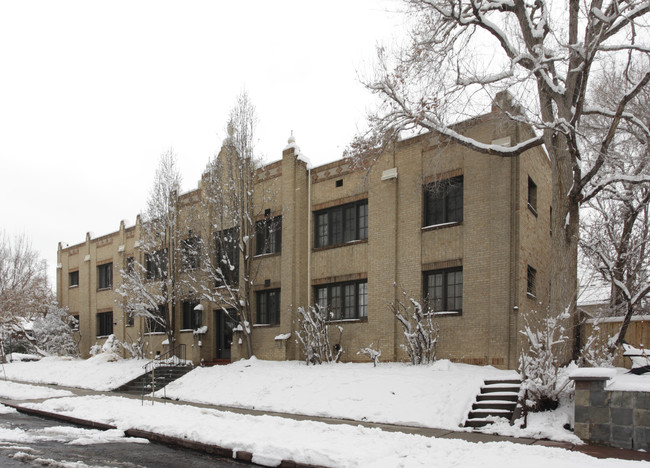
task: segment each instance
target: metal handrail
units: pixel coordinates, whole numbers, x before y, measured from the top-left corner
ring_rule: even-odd
[[[159,367],[174,367],[191,365],[191,362],[188,362],[186,358],[186,344],[180,344],[161,355],[157,355],[156,358],[150,361],[144,365],[145,375],[151,372],[151,385],[152,405],[154,401],[155,385],[155,369]],[[144,404],[145,384],[146,386],[147,379],[143,379],[141,396],[142,404]],[[166,398],[166,391],[163,397]]]

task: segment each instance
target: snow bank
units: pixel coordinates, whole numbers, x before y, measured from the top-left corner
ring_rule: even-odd
[[[450,429],[457,430],[464,420],[485,378],[517,378],[516,372],[499,370],[492,367],[483,367],[439,361],[430,366],[414,366],[401,363],[383,363],[374,368],[372,363],[325,364],[313,367],[297,361],[282,362],[251,359],[236,362],[230,365],[196,369],[166,387],[166,395],[171,398],[194,402],[290,413]]]
[[[619,373],[609,381],[607,386],[604,388],[608,391],[629,391],[650,392],[650,374],[637,375],[624,373]]]
[[[15,362],[3,365],[7,379],[27,382],[47,384],[55,384],[72,387],[85,388],[101,391],[114,389],[132,380],[144,372],[142,366],[147,362],[143,360],[117,359],[113,353],[103,353],[86,360],[64,357],[47,357],[35,362]]]
[[[332,425],[309,421],[297,421],[278,417],[245,415],[172,404],[141,405],[140,401],[118,397],[94,396],[48,400],[43,403],[26,405],[34,408],[112,424],[121,429],[134,428],[231,448],[238,451],[248,451],[254,454],[253,462],[268,466],[276,466],[284,459],[321,466],[342,467],[370,466],[375,467],[424,467],[439,466],[500,468],[509,460],[528,468],[596,468],[616,466],[620,468],[648,466],[645,462],[601,460],[583,454],[556,448],[515,444],[508,442],[472,443],[454,439],[433,438],[350,425]]]

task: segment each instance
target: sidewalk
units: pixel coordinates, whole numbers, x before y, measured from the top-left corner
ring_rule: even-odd
[[[315,421],[333,425],[342,424],[372,428],[378,428],[384,431],[405,433],[445,439],[458,439],[474,443],[497,442],[509,442],[517,444],[556,447],[583,453],[598,458],[616,458],[630,460],[643,460],[650,461],[650,453],[589,445],[577,445],[570,443],[524,438],[520,438],[475,432],[454,431],[443,429],[372,423],[362,421],[253,410],[164,399],[154,398],[156,404],[184,405],[255,416],[266,415],[302,421]],[[170,444],[221,456],[247,461],[251,461],[253,454],[240,451],[234,454],[230,448],[215,446],[140,430],[128,429],[124,435],[131,437],[142,437],[155,442]],[[73,424],[102,430],[115,429],[115,427],[107,424],[75,418],[25,407],[22,403],[38,403],[47,399],[9,400],[0,398],[0,403],[12,407],[21,412],[51,419],[55,419]],[[106,392],[53,385],[14,381],[18,383],[69,391],[76,396],[89,396],[93,395],[116,396],[139,400],[140,396],[115,392]],[[285,460],[281,466],[290,467],[309,467],[313,466]],[[145,401],[152,402],[152,397],[145,397]]]

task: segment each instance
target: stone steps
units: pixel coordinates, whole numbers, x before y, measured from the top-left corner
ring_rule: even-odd
[[[476,400],[468,414],[465,423],[465,427],[480,428],[493,423],[493,418],[504,418],[511,422],[515,412],[521,386],[521,381],[517,380],[486,380],[481,388],[480,394],[476,396]]]
[[[155,389],[156,391],[165,387],[165,386],[181,377],[193,369],[192,366],[166,366],[159,367],[154,370],[142,375],[114,390],[115,392],[133,394],[146,394],[150,393]]]

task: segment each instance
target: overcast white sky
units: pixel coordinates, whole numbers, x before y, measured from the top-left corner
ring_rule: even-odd
[[[194,188],[209,158],[217,151],[224,136],[225,119],[238,93],[245,88],[256,106],[260,121],[258,146],[267,161],[278,160],[292,130],[302,151],[317,165],[340,158],[343,149],[363,122],[371,98],[357,78],[371,67],[376,43],[390,43],[404,31],[403,17],[395,12],[399,7],[393,0],[265,1],[24,1],[0,2],[0,229],[11,235],[25,232],[47,263],[53,281],[58,241],[73,244],[84,241],[87,230],[97,236],[118,230],[121,218],[133,222],[145,203],[160,154],[171,146],[178,155],[186,190]]]

